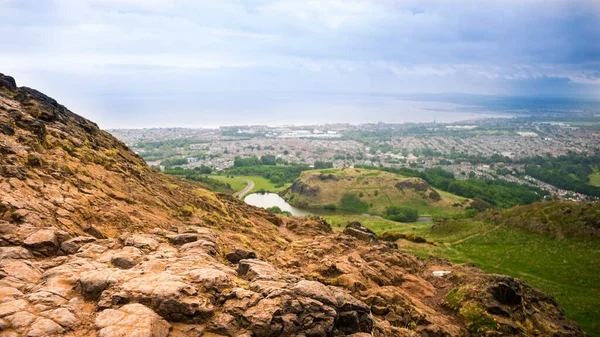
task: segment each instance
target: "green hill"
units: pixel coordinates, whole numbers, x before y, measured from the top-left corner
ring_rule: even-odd
[[[600,337],[600,272],[597,267],[600,263],[600,241],[598,235],[600,220],[600,203],[582,203],[554,201],[536,203],[503,210],[491,210],[471,218],[451,220],[441,220],[430,223],[405,224],[374,217],[355,215],[334,215],[325,217],[335,230],[342,230],[348,222],[357,221],[383,237],[409,237],[425,239],[417,242],[401,239],[396,241],[400,249],[424,258],[434,256],[458,263],[470,262],[487,272],[506,274],[521,279],[554,296],[569,318],[576,320],[590,336]],[[435,244],[418,243],[423,241],[434,242]]]
[[[417,210],[422,215],[457,213],[463,212],[471,204],[471,200],[432,188],[427,182],[420,178],[412,177],[406,177],[392,173],[374,170],[351,168],[335,169],[304,171],[301,175],[290,187],[281,193],[286,200],[297,207],[314,208],[333,208],[373,214],[384,214],[389,207],[395,206],[406,207]]]

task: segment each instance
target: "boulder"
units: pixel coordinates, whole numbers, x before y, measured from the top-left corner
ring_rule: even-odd
[[[194,233],[182,233],[184,234],[168,235],[166,236],[170,243],[176,245],[182,245],[188,243],[193,242],[198,240],[198,234]]]
[[[56,230],[51,229],[44,229],[37,231],[30,235],[24,240],[23,245],[38,254],[46,256],[50,256],[54,255],[57,251],[59,247],[59,243]]]
[[[254,252],[239,248],[234,251],[226,254],[226,259],[230,262],[234,264],[238,264],[240,260],[247,259],[256,259],[257,256]]]
[[[127,337],[131,336],[142,337],[167,337],[169,333],[170,324],[149,308],[141,304],[135,303],[126,305],[117,310],[109,309],[102,311],[96,318],[95,324],[99,330],[98,337]]]
[[[95,242],[97,239],[93,237],[81,236],[71,239],[66,241],[61,244],[60,249],[64,252],[68,254],[73,254],[77,253],[82,246],[86,244],[91,242]]]
[[[29,259],[33,258],[33,256],[30,251],[22,247],[0,247],[0,260],[17,259]]]
[[[270,263],[263,261],[250,259],[240,260],[237,269],[238,276],[242,277],[249,280],[277,280],[281,279],[281,275]]]
[[[61,334],[65,334],[65,330],[58,324],[52,320],[47,318],[38,318],[31,326],[31,327],[27,333],[26,337],[43,337]]]
[[[152,251],[156,250],[159,246],[159,242],[152,238],[148,236],[139,234],[135,234],[126,238],[124,244],[126,246],[132,246],[140,249]]]
[[[111,260],[111,264],[118,268],[125,269],[129,269],[133,267],[140,262],[143,254],[140,249],[133,247],[127,246],[112,255]]]
[[[159,314],[169,320],[194,323],[200,322],[213,314],[214,308],[209,299],[198,293],[195,287],[183,282],[183,278],[164,273],[156,275],[137,277],[126,282],[120,287],[120,291],[114,294],[119,297],[131,301],[146,303]]]
[[[348,224],[345,229],[343,233],[354,237],[362,241],[373,244],[379,242],[376,234],[368,228],[362,225],[358,222],[355,221]]]
[[[200,268],[198,269],[194,269],[189,272],[188,275],[191,280],[196,283],[200,283],[202,287],[206,290],[222,291],[223,290],[230,287],[234,284],[226,273],[220,270],[212,268]]]

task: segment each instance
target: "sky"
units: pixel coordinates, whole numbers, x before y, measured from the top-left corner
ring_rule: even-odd
[[[75,112],[93,120],[105,128],[175,126],[207,127],[220,125],[328,122],[394,122],[443,117],[441,111],[461,112],[459,107],[441,103],[424,106],[422,102],[399,100],[396,95],[416,93],[458,93],[511,96],[600,98],[600,0],[440,0],[424,1],[284,0],[280,1],[250,0],[0,0],[0,72],[15,77],[19,85],[35,88],[51,96]],[[427,116],[426,111],[439,111]]]

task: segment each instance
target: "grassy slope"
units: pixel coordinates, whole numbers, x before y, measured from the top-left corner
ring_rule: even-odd
[[[522,279],[534,286],[553,295],[565,310],[568,317],[577,321],[590,336],[600,337],[600,269],[600,243],[591,240],[575,239],[556,240],[549,237],[531,233],[519,228],[493,225],[479,220],[462,220],[460,224],[432,230],[431,223],[402,224],[379,218],[349,215],[326,217],[335,229],[341,229],[348,221],[357,220],[377,232],[394,231],[405,233],[414,233],[439,243],[437,247],[431,245],[414,243],[403,240],[398,243],[401,250],[423,257],[432,255],[448,259],[458,263],[470,261],[487,272],[506,274]]]
[[[362,169],[327,169],[323,170],[304,171],[299,179],[313,186],[317,186],[321,189],[317,196],[309,197],[295,194],[293,201],[298,204],[305,203],[311,208],[318,208],[328,204],[334,203],[340,208],[340,201],[343,195],[347,193],[357,196],[362,192],[363,196],[358,199],[363,202],[374,205],[368,209],[371,214],[382,214],[388,206],[401,205],[417,209],[420,215],[430,215],[438,212],[449,213],[459,213],[464,211],[464,207],[453,207],[452,204],[459,203],[469,204],[469,200],[446,192],[431,188],[441,195],[441,200],[435,201],[429,199],[420,193],[410,189],[406,189],[401,192],[395,186],[396,182],[407,180],[418,183],[421,179],[415,178],[409,178],[387,172]],[[313,178],[321,174],[332,174],[340,178],[336,181],[332,180],[321,181]],[[424,194],[430,193],[428,189]],[[289,191],[287,196],[289,200]]]
[[[234,191],[239,191],[243,189],[247,186],[246,180],[251,180],[256,184],[250,193],[258,192],[256,191],[263,189],[270,192],[278,192],[288,187],[290,185],[288,184],[281,187],[277,187],[267,179],[263,177],[257,176],[235,176],[232,178],[227,178],[226,176],[222,176],[212,175],[211,178],[228,183],[229,183]]]
[[[594,173],[589,175],[590,183],[591,185],[600,187],[600,172],[596,172]]]

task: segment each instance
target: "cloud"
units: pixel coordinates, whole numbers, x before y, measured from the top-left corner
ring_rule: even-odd
[[[484,3],[478,0],[451,1],[447,0],[413,1],[317,0],[223,0],[219,1],[159,0],[0,0],[0,33],[3,37],[0,52],[1,71],[15,75],[21,82],[81,103],[86,108],[115,93],[149,97],[158,93],[229,92],[233,100],[247,96],[248,92],[292,91],[343,92],[357,93],[448,92],[519,94],[588,94],[600,91],[600,43],[600,6],[596,0],[491,0]],[[151,109],[130,103],[131,110]],[[157,91],[156,83],[169,83]]]

